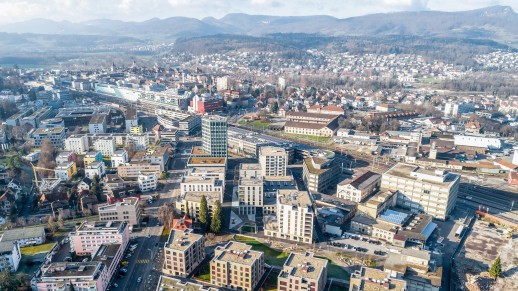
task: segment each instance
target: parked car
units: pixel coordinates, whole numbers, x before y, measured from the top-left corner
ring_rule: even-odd
[[[137,282],[138,283],[140,283],[142,281],[142,277],[138,277]]]

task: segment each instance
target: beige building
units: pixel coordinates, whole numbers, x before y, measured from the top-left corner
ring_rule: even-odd
[[[417,213],[425,213],[433,216],[437,219],[444,220],[451,211],[456,203],[460,179],[461,175],[441,170],[428,170],[411,164],[398,163],[388,170],[383,174],[381,188],[385,190],[395,191],[399,191],[397,200],[397,204],[402,207]]]
[[[137,162],[132,162],[121,165],[117,168],[119,176],[123,178],[138,178],[139,174],[144,172],[149,173],[155,173],[158,177],[161,173],[161,164],[153,164],[147,161]]]
[[[263,198],[264,194],[263,187],[263,181],[262,177],[255,178],[249,177],[240,178],[237,191],[239,202],[239,213],[244,215],[255,214],[258,212],[256,211],[262,212],[258,208],[263,206],[264,199]]]
[[[251,246],[230,240],[225,246],[216,246],[214,258],[210,261],[211,280],[211,284],[236,290],[252,291],[256,287],[264,273],[265,269],[264,256],[263,252],[253,251]]]
[[[224,180],[220,180],[219,177],[190,176],[184,176],[180,185],[181,195],[191,192],[215,192],[219,193],[219,200],[223,201],[224,184]]]
[[[259,151],[259,162],[261,166],[261,173],[263,177],[272,176],[285,176],[288,163],[288,154],[286,150],[279,147],[267,146],[265,147],[261,147]]]
[[[178,230],[173,229],[170,233],[167,241],[164,247],[164,256],[163,273],[174,276],[179,276],[186,277],[205,259],[205,240],[204,235],[194,234],[192,229]]]
[[[407,288],[407,283],[403,280],[392,277],[387,273],[382,270],[366,267],[364,267],[351,274],[349,291],[361,291],[380,290],[395,291],[399,291],[412,290]]]
[[[185,214],[188,206],[189,209],[190,217],[197,220],[199,219],[199,213],[201,202],[202,196],[205,196],[207,200],[207,204],[209,209],[209,215],[212,216],[212,211],[215,205],[216,205],[216,201],[220,201],[221,196],[221,192],[187,192],[184,194],[182,194],[176,202],[176,207],[181,213]]]
[[[308,191],[320,193],[325,191],[332,186],[336,185],[337,173],[338,168],[336,166],[333,162],[333,159],[328,159],[324,157],[309,157],[304,159],[303,166],[303,179]]]
[[[277,196],[276,211],[275,215],[269,215],[264,217],[264,234],[267,236],[296,241],[311,244],[313,241],[314,219],[313,204],[309,194],[307,191],[299,191],[287,189],[278,190]]]
[[[379,191],[364,201],[358,204],[358,211],[367,215],[372,218],[376,218],[384,211],[390,207],[395,207],[397,200],[397,191]]]
[[[338,127],[338,119],[340,115],[333,115],[317,113],[299,112],[288,112],[286,115],[287,122],[285,123],[284,130],[286,133],[306,135],[310,135],[328,137],[332,137],[335,133]]]
[[[291,253],[285,262],[283,268],[278,277],[277,290],[282,291],[310,290],[313,291],[323,291],[327,281],[327,266],[328,260],[326,259],[315,258],[313,253],[297,254],[299,253]]]
[[[368,196],[378,190],[381,184],[381,175],[370,171],[366,172],[353,178],[344,180],[337,185],[337,197],[358,203],[362,201]]]
[[[118,202],[114,204],[102,206],[98,206],[99,220],[102,221],[125,221],[132,225],[136,225],[140,224],[142,210],[139,204],[139,198],[133,197],[128,198],[124,198],[122,202]]]

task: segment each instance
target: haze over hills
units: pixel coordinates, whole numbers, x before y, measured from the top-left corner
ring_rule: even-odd
[[[299,33],[318,34],[328,36],[373,36],[404,35],[408,36],[482,38],[501,42],[518,44],[518,16],[511,7],[503,6],[492,6],[486,8],[468,11],[458,12],[425,11],[415,12],[404,12],[377,14],[341,19],[329,16],[274,16],[239,14],[229,14],[220,19],[209,17],[201,20],[187,17],[174,17],[163,19],[156,18],[141,22],[129,22],[102,19],[76,23],[65,21],[57,21],[38,19],[0,26],[0,32],[69,35],[80,35],[125,36],[137,38],[143,40],[157,40],[164,41],[187,37],[206,36],[220,34],[238,34],[256,36],[279,33]]]

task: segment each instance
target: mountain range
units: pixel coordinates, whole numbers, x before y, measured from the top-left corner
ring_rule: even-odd
[[[81,22],[55,21],[44,19],[36,19],[22,22],[0,25],[0,32],[23,34],[65,35],[88,35],[128,37],[144,41],[174,41],[179,38],[206,36],[221,34],[232,34],[258,36],[279,33],[297,33],[316,34],[326,36],[387,36],[394,35],[440,37],[451,37],[481,39],[489,39],[518,47],[518,15],[511,7],[503,6],[492,6],[475,10],[455,12],[428,11],[385,13],[340,19],[335,17],[318,15],[312,16],[276,16],[237,14],[229,14],[219,19],[211,17],[200,19],[185,17],[174,17],[163,19],[154,18],[143,22],[132,22],[104,19]]]

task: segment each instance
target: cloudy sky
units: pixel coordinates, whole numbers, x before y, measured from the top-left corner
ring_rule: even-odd
[[[183,16],[199,18],[210,16],[219,18],[228,13],[239,13],[277,15],[330,15],[341,18],[363,15],[373,13],[416,10],[432,10],[453,11],[474,9],[494,5],[508,5],[518,12],[518,0],[0,0],[0,23],[11,23],[36,18],[46,18],[56,20],[67,20],[75,22],[93,19],[103,18],[138,21],[149,19],[154,17],[165,18],[173,16]]]

